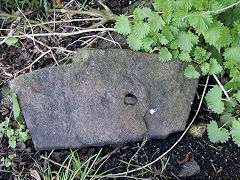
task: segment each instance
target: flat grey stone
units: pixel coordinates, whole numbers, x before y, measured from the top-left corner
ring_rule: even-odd
[[[141,140],[145,135],[149,138],[165,138],[171,133],[184,130],[194,97],[198,82],[198,80],[189,80],[184,77],[184,68],[188,65],[178,60],[173,60],[167,63],[163,63],[159,62],[157,54],[151,54],[118,49],[101,50],[97,49],[85,49],[78,52],[73,58],[73,63],[66,65],[38,70],[27,74],[21,75],[10,82],[10,87],[17,94],[21,108],[34,143],[35,149],[39,150],[48,149],[73,148],[87,146],[99,146],[107,144],[115,145]]]
[[[190,161],[185,162],[182,166],[182,168],[179,173],[178,176],[181,177],[185,177],[183,178],[199,174],[200,172],[200,167],[197,163],[192,157],[190,160]]]

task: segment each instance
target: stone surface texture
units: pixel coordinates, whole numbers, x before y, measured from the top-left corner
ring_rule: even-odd
[[[178,175],[178,177],[185,178],[187,177],[196,175],[200,173],[200,167],[197,163],[193,158],[190,158],[190,161],[185,162],[182,166],[180,171]]]
[[[78,52],[73,58],[73,63],[66,65],[38,70],[28,74],[21,75],[10,82],[11,90],[17,93],[21,108],[34,143],[35,149],[39,150],[73,148],[87,146],[99,146],[107,144],[118,145],[132,141],[136,141],[141,140],[146,135],[148,139],[157,138],[165,138],[171,133],[184,130],[187,121],[198,83],[198,80],[190,80],[185,78],[183,73],[187,64],[178,60],[173,60],[167,63],[163,63],[159,62],[157,54],[151,54],[118,49],[110,49],[106,50],[94,49],[85,49]]]

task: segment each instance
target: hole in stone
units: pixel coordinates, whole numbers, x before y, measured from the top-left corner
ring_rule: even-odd
[[[128,93],[125,95],[124,102],[126,105],[135,105],[137,102],[138,101],[136,96],[135,95],[131,93]]]

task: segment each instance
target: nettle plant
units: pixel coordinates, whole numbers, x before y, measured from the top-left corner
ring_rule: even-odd
[[[127,36],[127,43],[132,50],[138,51],[140,50],[151,53],[158,51],[160,62],[167,62],[174,58],[187,62],[191,62],[185,70],[184,75],[188,78],[200,78],[200,72],[203,76],[208,74],[213,75],[219,84],[211,88],[206,95],[205,99],[209,108],[214,112],[221,115],[220,122],[212,121],[208,124],[207,129],[208,135],[211,141],[215,143],[222,142],[226,142],[232,136],[233,141],[240,147],[240,61],[240,2],[234,0],[156,0],[153,4],[154,12],[149,8],[136,8],[133,12],[133,16],[120,15],[115,24],[115,28],[116,32]],[[220,76],[225,78],[225,83],[222,85],[218,79]]]
[[[31,138],[29,134],[29,130],[26,127],[25,122],[23,117],[20,113],[20,107],[18,102],[17,97],[15,93],[12,93],[13,110],[14,120],[13,122],[10,122],[10,118],[8,117],[5,118],[5,122],[4,120],[1,124],[0,122],[0,139],[4,136],[6,136],[8,139],[9,146],[13,149],[15,149],[17,145],[17,142],[24,142]],[[12,164],[12,162],[13,158],[17,157],[15,153],[12,154],[8,155],[8,157],[2,157],[1,160],[7,168],[8,167]]]

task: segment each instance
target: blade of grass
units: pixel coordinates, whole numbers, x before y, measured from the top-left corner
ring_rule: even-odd
[[[48,11],[47,4],[47,0],[44,0],[44,5],[43,3],[45,11],[47,17],[48,15]]]

